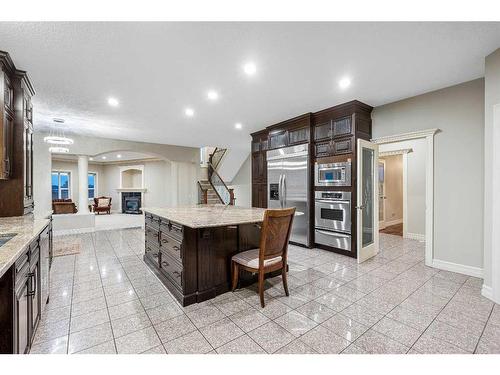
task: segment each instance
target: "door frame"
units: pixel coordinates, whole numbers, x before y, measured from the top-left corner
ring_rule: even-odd
[[[403,190],[403,234],[403,238],[408,238],[407,226],[408,220],[407,210],[408,202],[408,153],[414,152],[412,148],[406,148],[408,149],[403,149],[391,151],[379,152],[379,158],[389,156],[402,155],[402,162],[403,168],[402,167]],[[385,212],[384,214],[384,220],[385,218]]]
[[[425,227],[426,231],[425,236],[425,265],[433,267],[434,251],[434,245],[433,241],[434,229],[434,135],[440,131],[440,129],[436,128],[412,132],[375,138],[370,141],[379,145],[384,144],[405,141],[416,139],[426,139],[426,194]]]

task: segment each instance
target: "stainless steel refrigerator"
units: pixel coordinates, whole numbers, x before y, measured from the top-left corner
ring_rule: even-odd
[[[267,160],[268,200],[268,208],[281,208],[296,207],[296,211],[294,219],[290,241],[307,246],[309,245],[310,228],[309,221],[308,183],[309,175],[309,153],[308,144],[303,145],[293,146],[267,151]]]

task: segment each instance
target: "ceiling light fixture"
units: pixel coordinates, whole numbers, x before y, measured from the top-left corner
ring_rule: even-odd
[[[343,77],[339,82],[339,86],[341,89],[345,89],[351,85],[351,81],[350,78],[346,77]]]
[[[100,157],[104,160],[108,157],[105,156]]]
[[[92,161],[95,159],[93,157],[89,157],[89,160]]]
[[[194,115],[194,111],[193,109],[188,107],[188,108],[185,109],[185,115],[189,117],[193,117]]]
[[[123,156],[121,154],[117,154],[116,156],[117,158],[121,158]]]
[[[74,143],[74,140],[70,138],[65,136],[64,129],[63,125],[58,124],[64,124],[64,120],[59,118],[54,118],[53,120],[56,124],[51,128],[49,136],[44,137],[44,142],[46,143],[60,145],[70,145]]]
[[[219,97],[219,95],[217,91],[213,90],[209,90],[207,94],[208,99],[212,101],[216,101]]]
[[[255,63],[251,62],[246,62],[248,63],[244,64],[243,69],[245,73],[246,74],[250,76],[255,74],[257,69]]]
[[[49,147],[49,152],[54,153],[69,153],[69,149],[65,147]]]
[[[242,129],[242,124],[240,123],[236,123],[235,126],[236,129]]]
[[[117,99],[113,97],[109,97],[107,101],[109,105],[113,107],[117,107],[119,106],[119,102],[118,99]]]

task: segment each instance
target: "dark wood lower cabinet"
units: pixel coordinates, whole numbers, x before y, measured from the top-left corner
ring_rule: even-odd
[[[46,303],[47,293],[42,296],[42,272],[41,265],[43,261],[41,254],[48,253],[51,244],[43,239],[44,235],[49,236],[51,230],[50,223],[36,239],[32,241],[23,254],[18,258],[14,264],[0,279],[0,354],[23,354],[29,352],[38,325],[41,317],[42,303]],[[49,264],[49,260],[44,260]]]
[[[146,212],[145,217],[145,239],[146,247],[144,257],[146,263],[183,306],[201,302],[215,297],[230,290],[231,282],[231,274],[230,263],[232,256],[241,251],[258,248],[260,239],[260,226],[256,224],[205,228],[194,228],[186,227]],[[240,284],[245,285],[256,281],[255,276],[249,273],[241,273]],[[269,277],[276,276],[270,273]]]

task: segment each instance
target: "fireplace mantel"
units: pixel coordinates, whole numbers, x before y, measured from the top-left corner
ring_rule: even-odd
[[[147,189],[145,188],[116,188],[116,191],[121,192],[141,192],[143,193],[147,191]]]

